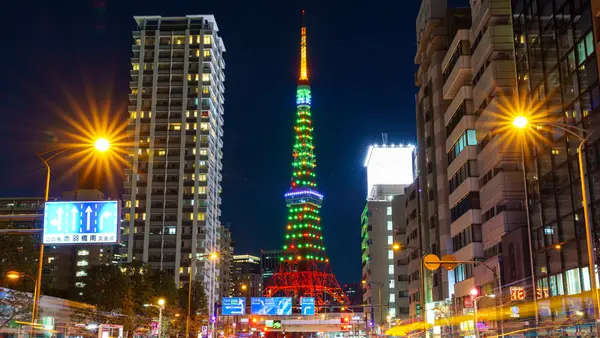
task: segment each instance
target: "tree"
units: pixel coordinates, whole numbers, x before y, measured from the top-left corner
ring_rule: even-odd
[[[16,320],[30,321],[32,312],[33,301],[32,296],[26,293],[13,290],[0,288],[0,329],[8,325],[11,321]]]
[[[123,310],[123,301],[127,295],[129,287],[129,281],[128,276],[123,273],[117,266],[111,265],[106,266],[94,266],[89,269],[86,276],[83,280],[85,286],[83,289],[83,298],[84,302],[95,305],[99,311],[119,311]]]
[[[168,272],[164,271],[156,271],[152,273],[151,278],[151,282],[152,286],[155,296],[160,297],[164,297],[168,305],[173,305],[178,304],[179,297],[178,290],[175,284],[172,276]]]
[[[201,321],[207,321],[208,309],[208,303],[204,287],[202,282],[192,281],[190,317],[190,331],[194,337],[197,336],[200,326]],[[179,289],[181,309],[184,311],[184,315],[187,316],[188,306],[188,288],[187,287]]]

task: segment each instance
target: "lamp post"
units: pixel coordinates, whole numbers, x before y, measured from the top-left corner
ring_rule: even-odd
[[[51,170],[49,162],[53,159],[67,151],[77,148],[80,145],[65,145],[42,152],[36,153],[37,157],[43,162],[46,168],[46,180],[44,196],[44,202],[48,201],[50,188]],[[35,323],[38,315],[39,301],[41,294],[41,286],[44,252],[43,238],[41,238],[40,245],[38,263],[37,279],[35,277],[35,285],[33,298],[32,323]],[[92,146],[98,152],[104,153],[110,149],[111,143],[105,138],[97,138]]]
[[[479,338],[480,336],[478,325],[478,304],[479,300],[480,300],[487,297],[488,298],[495,298],[495,294],[477,296],[478,294],[478,290],[476,289],[471,289],[471,295],[475,297],[473,303],[474,301],[474,322],[475,338]]]
[[[29,279],[34,282],[34,288],[36,287],[37,283],[36,279],[33,277],[29,275],[20,272],[14,271],[8,271],[6,275],[6,278],[14,280],[19,280],[17,279],[25,278]],[[35,307],[32,307],[32,317],[31,321],[33,325],[34,322],[35,310]],[[35,293],[34,295],[34,305],[35,303]]]
[[[165,306],[166,301],[162,298],[161,298],[157,301],[158,305],[150,304],[145,304],[142,306],[147,307],[153,307],[158,309],[159,310],[158,329],[158,337],[161,338],[162,334],[162,312]]]
[[[192,282],[193,281],[192,276],[195,276],[195,272],[193,267],[191,267],[190,272],[188,286],[188,305],[186,323],[185,338],[189,338],[189,326],[191,314]],[[190,259],[190,263],[197,261],[202,260],[208,256],[211,260],[215,260],[219,257],[218,254],[213,252],[213,253],[198,254]]]
[[[382,293],[382,289],[384,285],[384,284],[370,280],[368,283],[365,279],[362,282],[363,285],[369,284],[369,289],[373,290],[372,289],[371,284],[374,284],[378,286],[378,295],[380,310],[380,325],[384,324],[383,319],[383,312]],[[373,313],[372,319],[374,319],[374,315]]]
[[[598,312],[600,305],[596,283],[595,262],[593,253],[592,232],[589,219],[589,215],[587,191],[585,181],[585,174],[583,156],[583,149],[587,141],[591,136],[593,132],[574,126],[567,124],[552,122],[541,122],[540,125],[547,125],[561,130],[577,138],[580,142],[578,146],[578,160],[582,200],[584,215],[584,220],[586,232],[586,239],[591,290],[594,316],[596,328],[596,332],[600,332],[599,327],[599,316]],[[530,124],[526,116],[520,115],[513,120],[513,125],[524,132]],[[525,170],[523,143],[521,141],[521,146],[523,166],[523,170]],[[533,260],[531,236],[529,234],[529,241],[531,257],[530,259]],[[534,270],[532,270],[532,283],[535,293],[535,279]],[[538,320],[538,309],[535,305],[536,317],[536,323]],[[534,304],[536,304],[536,295],[534,294]],[[527,189],[524,194],[527,196]],[[524,141],[524,135],[522,137]]]
[[[419,259],[419,270],[420,288],[421,286],[420,295],[420,307],[421,305],[420,313],[421,321],[425,322],[426,317],[425,316],[425,291],[424,268],[424,264],[423,259]],[[412,249],[420,251],[420,256],[423,257],[429,253],[425,250],[416,246],[407,246],[401,243],[394,243],[391,248],[395,251],[404,251],[407,249]]]

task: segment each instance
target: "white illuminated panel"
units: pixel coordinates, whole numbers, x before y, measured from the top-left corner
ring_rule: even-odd
[[[367,193],[369,195],[374,185],[408,185],[412,183],[414,178],[413,171],[413,157],[414,145],[402,146],[376,145],[369,147],[368,153],[364,164],[367,169]]]

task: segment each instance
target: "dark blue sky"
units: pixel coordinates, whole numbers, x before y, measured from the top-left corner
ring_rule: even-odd
[[[65,128],[64,122],[52,112],[54,107],[69,113],[68,94],[84,105],[86,101],[84,88],[88,88],[97,102],[112,105],[114,119],[122,119],[126,112],[131,51],[131,32],[135,27],[133,15],[156,15],[215,14],[226,48],[225,121],[222,222],[230,222],[238,252],[259,253],[261,249],[281,248],[286,213],[283,195],[289,185],[295,109],[295,88],[298,75],[300,11],[305,8],[308,31],[309,71],[313,92],[313,112],[317,161],[317,179],[325,200],[321,214],[325,241],[332,266],[341,283],[360,280],[360,218],[366,192],[365,174],[362,165],[368,145],[380,141],[382,132],[388,133],[390,143],[415,141],[414,84],[415,20],[420,4],[418,0],[391,1],[292,1],[270,0],[261,1],[59,0],[23,1],[3,5],[4,16],[0,28],[4,32],[0,71],[0,196],[42,196],[45,174],[34,153],[44,147],[40,142],[45,131]],[[66,166],[58,164],[53,172],[52,196],[73,187],[73,178],[60,176]],[[467,5],[467,0],[456,0],[456,4]]]

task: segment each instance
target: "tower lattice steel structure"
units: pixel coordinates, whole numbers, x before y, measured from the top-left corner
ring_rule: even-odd
[[[283,296],[296,298],[305,297],[314,297],[316,306],[335,304],[349,304],[348,299],[338,283],[329,266],[323,239],[319,212],[324,198],[317,189],[315,170],[316,164],[312,134],[313,130],[311,114],[311,92],[307,64],[307,39],[303,10],[302,15],[300,74],[296,94],[297,116],[295,127],[295,139],[293,150],[292,176],[290,189],[285,195],[286,204],[288,209],[288,218],[283,248],[285,255],[280,258],[280,265],[264,292],[269,296]]]

